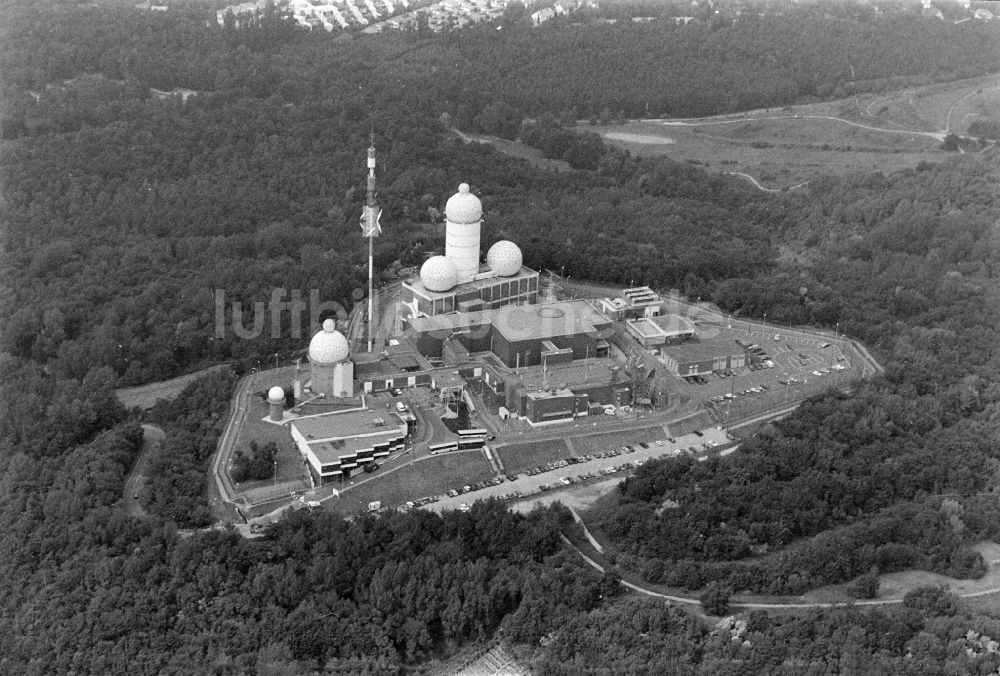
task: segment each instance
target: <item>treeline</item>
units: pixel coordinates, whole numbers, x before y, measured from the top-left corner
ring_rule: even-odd
[[[577,23],[572,15],[532,29],[499,32],[489,27],[473,28],[427,42],[409,53],[407,74],[435,66],[440,70],[421,79],[421,93],[452,104],[449,110],[459,126],[469,125],[486,104],[502,101],[529,116],[569,112],[582,120],[607,110],[624,117],[689,117],[783,105],[805,100],[839,98],[866,91],[885,91],[943,80],[970,77],[996,70],[997,30],[987,22],[971,21],[956,24],[906,13],[851,18],[829,16],[819,4],[759,18],[755,12],[745,12],[738,22],[725,25],[701,21],[679,26],[669,19],[647,23]],[[462,63],[461,73],[448,79],[438,76],[447,63]]]

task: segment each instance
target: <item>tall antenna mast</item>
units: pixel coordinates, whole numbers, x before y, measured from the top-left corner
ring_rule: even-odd
[[[381,212],[376,200],[377,195],[375,170],[376,164],[376,151],[374,145],[374,132],[370,136],[370,144],[367,155],[367,198],[361,218],[362,235],[368,239],[368,339],[367,344],[368,352],[373,352],[374,334],[375,329],[374,318],[373,256],[373,240],[381,234],[380,218]]]

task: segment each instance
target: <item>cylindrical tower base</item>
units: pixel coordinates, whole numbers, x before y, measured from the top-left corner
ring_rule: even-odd
[[[469,224],[462,224],[446,221],[446,257],[454,263],[458,273],[458,283],[466,283],[473,280],[479,269],[481,225],[482,221]]]

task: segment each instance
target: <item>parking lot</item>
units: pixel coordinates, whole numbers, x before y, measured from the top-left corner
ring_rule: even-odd
[[[624,476],[649,460],[669,457],[683,453],[702,456],[731,442],[724,429],[711,428],[672,439],[666,439],[631,445],[631,449],[612,447],[598,453],[553,461],[524,473],[491,479],[474,491],[471,485],[453,487],[450,494],[429,497],[436,498],[419,506],[415,500],[413,507],[421,507],[435,511],[450,509],[468,509],[474,501],[493,497],[513,501],[526,496],[572,489],[574,485],[611,476]]]
[[[861,376],[861,372],[849,354],[845,354],[846,341],[826,338],[821,336],[745,322],[732,322],[698,329],[704,334],[714,338],[731,339],[748,353],[747,365],[730,371],[728,375],[715,373],[688,380],[684,386],[687,393],[711,413],[715,421],[724,424],[767,409],[792,403],[804,397],[819,393],[831,387],[840,387]]]

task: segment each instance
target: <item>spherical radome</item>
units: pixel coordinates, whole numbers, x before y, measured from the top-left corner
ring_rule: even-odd
[[[279,386],[273,386],[268,392],[268,397],[269,401],[276,402],[283,402],[285,398],[285,393],[283,389]]]
[[[446,202],[445,214],[448,221],[459,224],[470,224],[479,222],[482,217],[482,204],[478,197],[471,193],[469,184],[461,183],[456,193]]]
[[[310,362],[322,364],[336,363],[345,360],[349,355],[349,345],[347,340],[340,332],[336,331],[334,319],[327,319],[323,325],[323,330],[314,335],[310,343],[308,351],[308,357]]]
[[[521,269],[523,258],[520,248],[513,242],[506,240],[501,240],[492,245],[487,253],[486,260],[488,267],[500,276],[511,276],[516,274]]]
[[[430,291],[439,292],[448,291],[456,285],[458,280],[458,272],[454,262],[444,256],[439,255],[429,258],[420,269],[420,278],[425,288]]]

